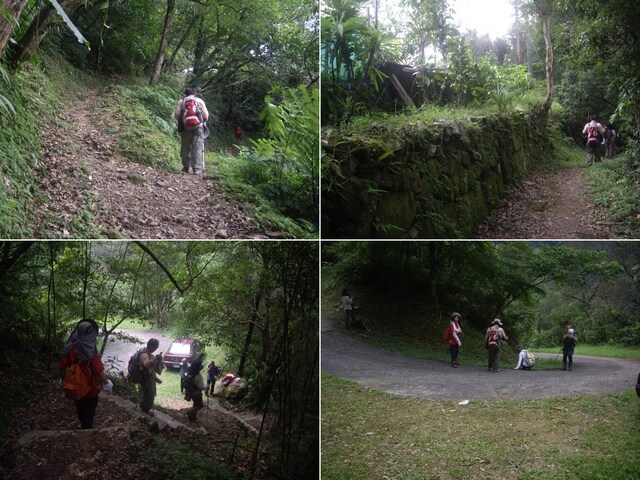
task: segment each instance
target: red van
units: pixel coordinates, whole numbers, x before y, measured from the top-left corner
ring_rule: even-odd
[[[184,357],[190,363],[196,360],[199,356],[203,354],[205,348],[203,343],[193,338],[185,338],[181,337],[176,339],[171,345],[168,352],[163,355],[163,362],[167,367],[180,368],[181,361]]]

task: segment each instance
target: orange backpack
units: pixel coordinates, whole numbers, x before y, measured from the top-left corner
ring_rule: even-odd
[[[63,385],[63,389],[66,397],[71,398],[75,400],[79,400],[87,395],[91,387],[89,380],[81,368],[77,359],[66,369]]]

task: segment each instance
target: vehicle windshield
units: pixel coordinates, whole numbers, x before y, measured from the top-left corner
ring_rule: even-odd
[[[176,342],[172,344],[170,348],[169,353],[182,355],[183,354],[189,354],[191,353],[190,349],[191,345],[186,343],[182,343]]]

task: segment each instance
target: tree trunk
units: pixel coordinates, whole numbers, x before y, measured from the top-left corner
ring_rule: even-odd
[[[150,80],[150,85],[154,85],[158,83],[160,77],[165,56],[169,41],[169,35],[173,21],[175,6],[175,0],[167,0],[167,8],[164,25],[162,36],[158,53],[156,58],[152,76]]]
[[[9,21],[2,16],[0,16],[0,57],[16,25],[13,21]],[[2,5],[13,17],[13,19],[17,22],[23,10],[27,3],[27,0],[3,0]]]
[[[553,10],[553,0],[535,0],[535,4],[537,12],[540,16],[543,26],[543,32],[546,49],[546,56],[545,67],[547,87],[547,96],[542,107],[542,113],[545,118],[547,117],[553,101],[553,47],[550,30],[550,20]]]
[[[516,63],[519,66],[522,62],[521,42],[520,35],[520,18],[519,14],[520,0],[514,0],[515,18],[515,33]]]
[[[193,70],[190,83],[194,86],[199,86],[204,69],[204,64],[203,60],[205,55],[206,47],[206,41],[207,31],[205,27],[205,17],[203,13],[200,18],[198,33],[194,50]]]
[[[532,46],[529,21],[528,19],[525,25],[526,32],[525,30],[525,36],[527,56],[527,70],[529,75],[533,75],[533,70],[532,51],[531,53]]]
[[[262,295],[259,291],[254,301],[254,306],[252,316],[250,321],[245,339],[243,350],[240,359],[237,375],[241,377],[244,376],[244,370],[254,330]]]
[[[193,15],[189,23],[182,36],[173,50],[173,52],[168,62],[165,63],[164,68],[165,71],[172,71],[174,67],[177,55],[183,44],[191,32],[193,26],[198,18],[198,15]]]

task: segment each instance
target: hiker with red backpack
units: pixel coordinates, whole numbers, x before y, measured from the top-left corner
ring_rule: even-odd
[[[599,163],[601,159],[600,146],[601,140],[606,132],[604,128],[598,121],[597,123],[596,115],[591,115],[590,120],[584,127],[582,133],[586,141],[587,155],[587,159],[588,165],[593,165],[594,160]]]
[[[98,402],[98,398],[101,388],[109,382],[104,372],[104,367],[96,348],[96,341],[99,331],[97,323],[91,319],[83,319],[76,325],[64,347],[64,353],[59,362],[59,369],[64,382],[63,386],[66,396],[73,399],[76,407],[77,413],[82,429],[93,429],[93,421]]]
[[[202,175],[204,167],[204,140],[208,134],[208,127],[205,125],[209,118],[209,114],[204,100],[196,96],[196,88],[188,87],[184,91],[185,97],[179,100],[176,109],[174,113],[174,117],[178,125],[178,130],[181,134],[181,152],[180,152],[184,173],[189,173],[191,168],[192,174]]]
[[[500,350],[502,341],[508,342],[508,337],[502,328],[503,324],[500,319],[495,318],[492,323],[491,327],[488,328],[486,332],[486,340],[485,345],[488,351],[488,370],[492,372],[499,372],[499,362]]]
[[[451,313],[448,335],[448,339],[450,348],[451,361],[451,365],[454,369],[459,367],[458,358],[458,353],[459,349],[462,345],[460,338],[460,336],[462,333],[462,329],[460,325],[461,319],[461,314],[457,312]]]

